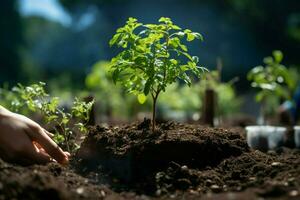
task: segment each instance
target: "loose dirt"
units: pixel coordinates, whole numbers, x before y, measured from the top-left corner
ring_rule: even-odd
[[[44,166],[36,165],[25,167],[7,163],[0,159],[0,199],[113,199],[260,199],[300,199],[300,151],[296,149],[280,148],[273,151],[262,152],[249,149],[246,143],[244,130],[240,128],[209,128],[201,126],[172,123],[159,124],[154,134],[149,129],[150,124],[147,120],[142,123],[115,127],[103,127],[99,126],[91,127],[90,131],[78,152],[74,156],[69,166],[65,167],[52,163]]]

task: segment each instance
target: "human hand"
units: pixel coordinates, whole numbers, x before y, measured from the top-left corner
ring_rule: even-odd
[[[40,125],[28,118],[22,115],[11,112],[0,106],[0,155],[3,159],[11,162],[15,162],[21,164],[35,164],[33,163],[42,164],[47,163],[52,161],[56,161],[62,164],[67,164],[70,153],[62,151],[54,141],[50,137],[53,135],[40,126]]]

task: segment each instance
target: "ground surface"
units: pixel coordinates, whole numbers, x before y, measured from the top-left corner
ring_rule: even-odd
[[[106,128],[102,127],[93,127],[69,167],[63,167],[54,163],[43,166],[36,165],[27,167],[13,165],[0,160],[0,199],[110,199],[231,199],[300,199],[300,150],[282,148],[265,153],[249,149],[244,138],[244,130],[239,128],[216,129],[190,125],[183,125],[171,123],[161,124],[155,134],[149,132],[149,122],[127,126]]]

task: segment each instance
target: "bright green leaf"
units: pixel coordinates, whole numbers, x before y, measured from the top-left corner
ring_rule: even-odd
[[[138,94],[137,98],[139,103],[142,104],[144,104],[145,103],[147,99],[146,95],[142,93],[143,94]]]

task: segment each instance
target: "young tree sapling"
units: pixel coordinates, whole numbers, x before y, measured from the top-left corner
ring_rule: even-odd
[[[155,131],[156,106],[157,100],[160,93],[165,91],[167,86],[173,83],[178,79],[183,80],[186,84],[191,85],[191,74],[200,77],[201,73],[207,71],[207,69],[198,65],[199,60],[197,56],[191,56],[186,45],[183,42],[184,37],[188,43],[196,39],[202,40],[202,34],[187,29],[183,29],[173,23],[170,18],[162,17],[158,20],[158,24],[145,24],[139,23],[137,19],[133,18],[129,18],[125,25],[117,30],[116,33],[110,41],[111,46],[116,46],[123,49],[118,55],[111,60],[111,65],[112,77],[115,83],[120,82],[127,90],[127,92],[137,95],[139,102],[142,103],[146,101],[147,95],[151,95],[153,103],[152,110],[152,131]]]

